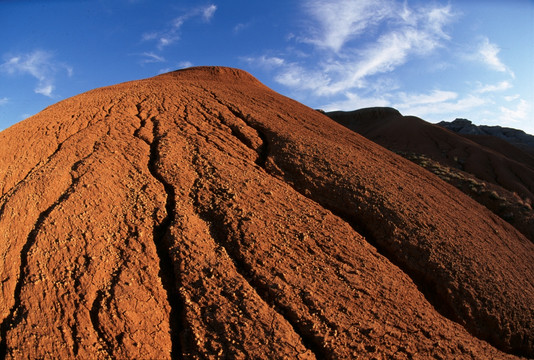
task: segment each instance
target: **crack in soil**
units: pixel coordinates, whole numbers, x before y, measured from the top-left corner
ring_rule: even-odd
[[[103,288],[97,291],[97,295],[91,306],[90,313],[90,317],[93,328],[97,334],[98,338],[103,345],[104,350],[110,358],[113,358],[113,349],[116,348],[112,340],[109,340],[102,328],[98,315],[103,303],[105,303],[109,310],[111,306],[111,302],[114,297],[115,289],[119,282],[119,278],[128,262],[128,257],[124,249],[120,248],[118,257],[121,261],[115,268],[112,274],[110,283]],[[131,229],[127,236],[133,236]],[[126,240],[126,249],[128,246],[128,240]]]
[[[284,180],[288,185],[305,197],[331,212],[336,216],[340,218],[353,228],[358,233],[380,254],[410,277],[418,289],[438,313],[452,321],[456,322],[477,338],[487,341],[487,339],[481,338],[479,334],[474,333],[465,326],[454,312],[453,305],[443,301],[443,299],[440,295],[439,286],[422,271],[415,269],[411,269],[399,260],[396,260],[394,255],[386,248],[380,244],[380,240],[376,237],[374,229],[370,228],[366,225],[366,221],[356,218],[333,206],[312,192],[307,191],[306,187],[299,188],[299,186],[290,181]],[[253,123],[249,117],[244,115],[239,109],[235,109],[230,105],[218,99],[216,93],[210,92],[214,99],[251,128],[255,130],[263,143],[258,152],[258,158],[256,163],[272,176],[276,176],[269,172],[265,165],[269,154],[269,149],[267,137],[263,131],[258,125]],[[231,133],[246,146],[251,147],[233,132]]]
[[[104,344],[103,349],[107,354],[109,358],[113,358],[113,355],[111,351],[112,347],[112,343],[107,339],[100,325],[100,322],[98,317],[98,313],[102,303],[104,299],[105,292],[105,288],[97,291],[97,295],[94,300],[90,310],[90,317],[93,329],[94,329],[100,342]]]
[[[59,205],[70,198],[81,176],[75,177],[72,173],[89,157],[95,152],[95,145],[93,145],[93,151],[87,156],[73,164],[71,168],[71,183],[60,197],[51,205],[39,215],[33,229],[29,232],[26,243],[23,245],[20,256],[19,277],[18,277],[13,296],[15,301],[9,312],[8,316],[4,319],[0,325],[0,357],[6,358],[8,352],[7,343],[7,333],[13,328],[19,324],[26,314],[27,311],[21,300],[22,287],[26,276],[25,270],[28,266],[28,259],[30,250],[36,241],[41,228],[45,221],[52,212]]]
[[[23,179],[19,180],[16,184],[12,185],[7,191],[2,190],[3,195],[0,196],[0,201],[4,200],[0,208],[0,219],[1,219],[6,205],[8,201],[22,184],[32,175],[50,163],[52,159],[61,149],[64,144],[72,138],[80,133],[97,124],[105,120],[103,119],[95,121],[94,123],[88,122],[85,127],[79,129],[67,137],[57,144],[56,148],[51,154],[47,156],[46,160],[41,160],[32,168],[27,172]],[[106,116],[109,116],[109,112],[108,112]]]
[[[452,304],[444,301],[437,283],[422,271],[416,269],[412,269],[405,265],[401,260],[397,260],[390,250],[380,244],[380,240],[375,236],[376,230],[369,227],[365,224],[370,222],[352,216],[330,204],[325,200],[321,200],[320,196],[316,196],[315,192],[311,191],[304,186],[301,188],[291,181],[285,180],[283,181],[303,196],[316,203],[344,221],[365,239],[369,244],[375,248],[377,252],[410,277],[418,289],[435,310],[443,316],[465,328],[471,335],[484,341],[489,341],[489,340],[472,331],[462,323],[461,319],[456,315]],[[267,136],[263,133],[262,129],[251,123],[250,119],[245,116],[240,112],[228,106],[228,109],[236,116],[242,119],[247,125],[256,130],[263,143],[257,164],[263,168],[269,175],[277,177],[268,170],[265,165],[267,159],[269,155],[268,150]],[[491,344],[498,348],[497,344]],[[223,103],[218,100],[223,106]]]
[[[258,156],[255,162],[257,165],[265,170],[265,166],[269,153],[269,146],[267,137],[262,130],[257,127],[252,125],[252,119],[248,116],[245,115],[238,109],[233,108],[230,104],[225,103],[218,98],[214,92],[210,92],[213,97],[218,103],[226,108],[237,118],[243,121],[250,129],[254,130],[262,142],[261,146],[257,149],[252,148],[243,134],[240,133],[235,130],[234,127],[230,126],[225,122],[223,118],[219,118],[226,126],[230,128],[232,135],[247,147],[257,152]]]
[[[134,132],[134,136],[150,146],[150,152],[148,164],[149,171],[154,178],[163,185],[166,195],[166,215],[160,224],[155,225],[153,229],[153,237],[156,251],[160,261],[159,266],[160,267],[159,274],[163,287],[167,295],[167,300],[170,307],[169,322],[171,341],[172,345],[171,352],[171,359],[179,359],[183,358],[182,344],[181,345],[182,332],[179,325],[183,323],[183,312],[184,306],[180,301],[180,297],[178,292],[179,284],[179,275],[176,274],[177,271],[173,264],[171,253],[171,242],[170,227],[174,221],[175,215],[176,197],[174,188],[160,173],[157,166],[160,157],[159,150],[162,137],[160,133],[160,125],[155,117],[150,118],[152,125],[153,141],[150,143],[146,140],[139,137],[139,132],[146,124],[146,120],[142,118],[140,112],[141,108],[139,103],[137,106],[138,112],[137,117],[140,121],[140,127]]]
[[[225,225],[226,223],[225,215],[212,207],[213,203],[203,204],[198,196],[198,190],[195,194],[193,191],[199,187],[198,182],[203,177],[199,169],[204,166],[198,163],[198,159],[192,163],[197,174],[197,179],[194,184],[190,196],[193,201],[193,206],[198,216],[208,225],[211,236],[215,243],[223,248],[234,265],[236,271],[248,284],[253,289],[260,299],[284,319],[301,339],[301,343],[306,350],[312,352],[317,359],[325,359],[330,357],[323,345],[317,341],[317,338],[311,329],[301,322],[300,316],[288,306],[277,300],[277,296],[272,290],[269,285],[258,279],[252,267],[242,257],[237,248],[231,246],[231,235]]]
[[[236,270],[266,304],[286,320],[296,334],[301,338],[303,347],[312,352],[317,359],[328,358],[329,355],[323,345],[317,341],[317,338],[309,328],[302,324],[300,317],[290,308],[275,300],[276,296],[272,291],[268,285],[255,278],[253,270],[240,255],[238,251],[233,251],[229,245],[228,237],[230,236],[224,226],[224,215],[217,214],[217,211],[207,210],[201,211],[202,206],[197,199],[193,199],[199,215],[209,226],[212,237],[216,242],[223,247],[234,264]],[[241,119],[247,126],[255,131],[262,142],[261,146],[257,149],[252,149],[257,152],[258,156],[255,163],[265,171],[267,172],[265,166],[269,153],[269,148],[267,136],[259,129],[251,124],[251,119],[238,110],[218,99],[215,93],[211,92],[214,99],[220,104],[226,108],[237,118]],[[251,148],[243,138],[243,136],[237,135],[233,129],[231,129],[234,136],[242,143],[249,148]]]

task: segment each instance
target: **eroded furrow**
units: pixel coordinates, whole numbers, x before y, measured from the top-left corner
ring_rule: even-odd
[[[9,200],[22,184],[24,184],[31,176],[47,166],[61,150],[64,144],[72,138],[77,135],[91,127],[96,125],[104,120],[104,118],[93,123],[88,123],[86,126],[79,129],[67,137],[57,144],[56,148],[51,154],[47,156],[45,160],[39,161],[34,167],[30,169],[24,177],[15,184],[8,190],[4,192],[0,197],[0,219],[1,221],[4,211],[4,209]]]
[[[243,114],[239,109],[235,108],[231,105],[220,100],[214,92],[209,91],[213,99],[233,114],[237,118],[241,120],[247,126],[255,132],[262,142],[258,149],[251,146],[250,141],[245,135],[233,126],[227,123],[223,116],[216,116],[221,122],[231,130],[232,135],[247,147],[257,152],[256,164],[264,169],[269,153],[269,146],[267,137],[257,126],[253,126],[251,118]]]
[[[171,359],[179,359],[183,358],[183,354],[181,340],[181,332],[183,308],[178,291],[179,278],[174,267],[170,251],[171,245],[170,233],[169,229],[174,220],[174,215],[176,204],[176,197],[174,188],[160,173],[158,168],[160,143],[162,138],[159,121],[153,117],[150,120],[152,124],[153,141],[151,143],[139,136],[139,132],[146,124],[146,120],[143,120],[139,112],[138,117],[141,123],[139,128],[134,132],[134,136],[146,143],[150,146],[150,150],[148,168],[151,174],[164,188],[166,195],[166,203],[165,205],[166,215],[162,221],[153,227],[153,238],[159,260],[159,274],[163,287],[166,292],[168,301],[170,308],[169,323],[172,346],[171,353]]]
[[[32,229],[29,233],[26,241],[21,250],[20,257],[19,276],[17,280],[13,296],[14,300],[14,304],[10,309],[8,315],[0,325],[0,356],[5,358],[8,352],[7,343],[7,332],[19,324],[26,314],[27,310],[22,303],[21,298],[22,288],[25,282],[26,275],[26,270],[28,266],[28,258],[32,247],[36,241],[42,226],[49,216],[59,205],[68,200],[75,190],[81,176],[75,176],[73,175],[84,161],[93,154],[95,150],[95,146],[93,146],[93,151],[88,155],[74,164],[71,168],[71,183],[62,195],[51,205],[38,216],[37,220]]]
[[[274,313],[279,314],[291,327],[294,333],[300,337],[302,344],[307,351],[309,350],[317,359],[329,359],[331,356],[325,348],[320,339],[306,321],[302,321],[302,318],[295,310],[279,301],[278,296],[268,284],[258,278],[255,271],[240,252],[238,247],[232,245],[232,243],[238,243],[242,240],[232,240],[233,234],[230,233],[228,226],[228,220],[225,215],[217,205],[213,203],[205,203],[199,197],[199,191],[201,179],[205,178],[204,171],[211,172],[208,165],[199,163],[198,152],[197,157],[193,159],[193,166],[197,175],[197,179],[190,194],[195,211],[201,220],[208,225],[211,237],[216,244],[222,247],[232,262],[236,271],[245,282],[253,289],[260,299],[272,309]]]
[[[373,215],[369,215],[359,218],[333,205],[315,192],[309,189],[304,185],[300,184],[300,186],[290,181],[284,181],[291,187],[300,194],[329,211],[344,221],[349,225],[383,256],[390,262],[410,277],[418,289],[439,314],[463,326],[461,319],[459,319],[451,304],[443,300],[443,294],[440,293],[438,284],[424,272],[408,266],[402,262],[387,248],[380,244],[384,243],[377,236],[377,230],[367,225],[373,223],[369,218]],[[256,163],[272,176],[279,177],[275,174],[272,174],[265,166],[269,153],[269,149],[268,138],[261,128],[239,110],[217,98],[216,94],[212,92],[213,98],[220,104],[225,107],[236,117],[240,119],[248,126],[255,130],[262,141],[261,147],[257,150],[258,156]],[[246,269],[246,264],[239,261],[239,254],[232,254],[231,249],[227,249],[227,251],[243,274],[249,273],[251,269]],[[254,281],[253,278],[247,278],[256,289],[261,289],[262,284]],[[246,146],[250,148],[246,141],[232,131],[232,134]],[[314,338],[312,337],[309,344],[304,344],[312,350]],[[473,333],[470,329],[466,328],[474,337],[479,337],[479,334]],[[214,234],[224,233],[224,229],[218,229]],[[203,215],[209,218],[215,215],[208,213]],[[320,347],[313,352],[322,350]],[[270,290],[267,286],[266,291]]]
[[[386,258],[391,263],[411,278],[418,289],[434,309],[443,316],[459,324],[474,336],[488,342],[487,339],[463,324],[462,319],[458,318],[457,313],[449,302],[443,300],[444,295],[439,290],[439,284],[425,272],[409,266],[401,261],[386,247],[381,244],[386,242],[379,238],[380,229],[370,228],[368,224],[373,224],[373,214],[368,214],[362,217],[357,217],[334,205],[319,194],[309,189],[304,185],[300,184],[300,186],[292,181],[284,181],[291,187],[303,196],[316,203],[333,214],[340,218],[353,228],[358,233],[380,254]],[[276,174],[272,174],[265,164],[269,155],[268,150],[268,143],[267,136],[263,133],[262,129],[257,126],[239,111],[234,109],[230,106],[226,105],[231,112],[237,117],[241,118],[246,124],[257,131],[258,135],[263,141],[262,151],[258,158],[263,160],[256,163],[272,176],[278,177]],[[497,343],[493,345],[498,347]]]
[[[100,321],[98,315],[102,308],[102,304],[105,298],[106,288],[97,291],[95,299],[92,304],[90,311],[90,317],[92,326],[103,349],[106,353],[109,358],[113,358],[113,352],[112,354],[113,345],[107,338],[100,325]]]

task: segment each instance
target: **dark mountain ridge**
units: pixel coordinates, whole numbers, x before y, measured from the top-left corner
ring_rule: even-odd
[[[468,135],[466,136],[475,135],[482,136],[487,135],[496,137],[502,139],[534,156],[534,136],[526,133],[524,131],[507,127],[482,125],[475,125],[470,120],[458,118],[451,122],[442,121],[436,124],[438,125],[462,135]]]

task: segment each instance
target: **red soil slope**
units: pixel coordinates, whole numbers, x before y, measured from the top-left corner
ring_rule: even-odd
[[[1,257],[0,350],[6,358],[286,358],[514,358],[511,354],[534,355],[534,245],[506,223],[446,183],[309,108],[269,90],[250,75],[232,68],[194,68],[92,91],[53,105],[39,114],[0,133],[0,251]]]
[[[403,116],[396,110],[389,108],[369,108],[348,112],[331,112],[329,116],[369,139],[389,149],[397,151],[423,154],[445,165],[452,166],[473,174],[480,179],[490,182],[517,193],[522,197],[527,197],[534,201],[534,157],[500,139],[488,136],[463,136],[413,116]]]

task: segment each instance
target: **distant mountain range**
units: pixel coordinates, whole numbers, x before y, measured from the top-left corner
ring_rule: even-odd
[[[534,136],[528,134],[521,130],[505,127],[498,126],[476,125],[469,120],[460,118],[458,118],[451,122],[442,121],[436,124],[462,135],[490,135],[504,140],[534,155]]]

